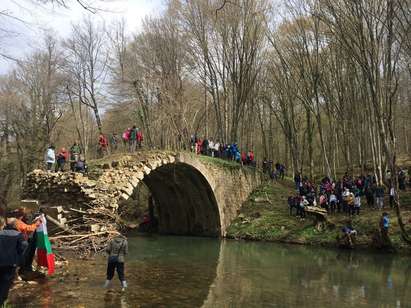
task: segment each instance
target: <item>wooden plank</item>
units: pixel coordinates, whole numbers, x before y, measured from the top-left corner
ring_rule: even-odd
[[[322,217],[324,219],[328,218],[327,217],[327,211],[325,209],[317,207],[311,206],[307,206],[306,205],[305,210],[306,213],[316,215]]]
[[[54,224],[56,226],[65,231],[69,233],[73,233],[66,225],[62,224],[57,220],[50,216],[46,214],[46,216],[47,220]]]

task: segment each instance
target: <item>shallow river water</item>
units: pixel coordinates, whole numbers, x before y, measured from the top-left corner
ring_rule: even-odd
[[[105,258],[99,257],[94,261],[71,261],[70,276],[64,279],[53,279],[39,286],[32,286],[37,291],[29,296],[20,296],[14,291],[11,299],[14,307],[211,307],[394,307],[411,307],[411,258],[392,255],[330,250],[312,247],[290,246],[269,243],[245,242],[200,238],[161,236],[129,238],[130,251],[126,265],[126,274],[129,286],[125,293],[119,292],[119,283],[116,279],[113,291],[107,292],[102,288],[105,278]]]

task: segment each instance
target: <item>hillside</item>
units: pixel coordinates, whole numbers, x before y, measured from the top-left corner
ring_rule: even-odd
[[[327,226],[321,231],[315,227],[314,218],[308,216],[304,219],[289,215],[287,200],[289,195],[294,194],[293,184],[289,179],[277,182],[265,184],[255,191],[243,206],[238,216],[229,227],[227,237],[237,239],[271,241],[289,243],[337,247],[337,236],[341,234],[341,228],[350,220],[346,214],[336,214],[328,216]],[[362,200],[363,207],[361,215],[353,217],[352,224],[358,233],[355,248],[373,248],[373,236],[377,232],[381,211],[369,209],[364,205],[366,200]],[[390,213],[391,223],[390,237],[395,250],[411,250],[401,239],[397,220],[393,210],[387,208],[384,210]],[[407,223],[407,227],[411,232],[411,226],[409,222],[411,215],[411,192],[409,191],[400,195],[402,207],[403,221]],[[384,203],[388,206],[388,200]]]

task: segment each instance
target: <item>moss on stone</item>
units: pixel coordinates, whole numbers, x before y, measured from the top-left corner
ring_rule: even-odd
[[[200,159],[202,162],[215,165],[219,167],[231,169],[240,169],[241,167],[242,166],[238,163],[234,161],[224,160],[219,158],[215,158],[208,156],[200,155],[196,155],[194,154],[192,155]]]

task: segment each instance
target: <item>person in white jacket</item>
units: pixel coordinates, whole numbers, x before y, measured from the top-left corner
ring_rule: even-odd
[[[48,171],[51,171],[54,164],[56,160],[55,154],[55,150],[53,145],[50,145],[48,149],[47,150],[45,159]]]
[[[213,158],[214,156],[215,149],[214,146],[214,142],[211,140],[209,140],[209,145],[208,143],[209,150],[208,152],[210,153]]]

